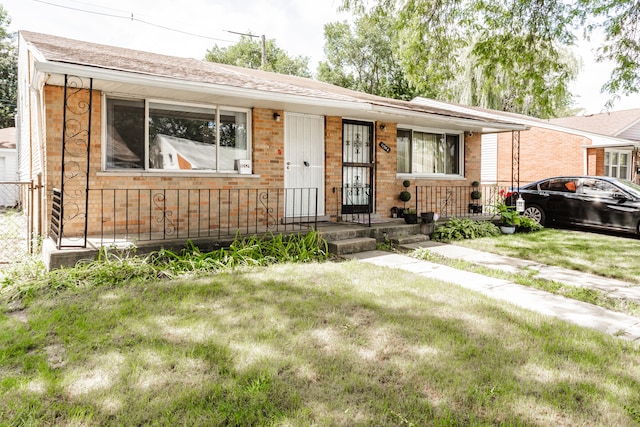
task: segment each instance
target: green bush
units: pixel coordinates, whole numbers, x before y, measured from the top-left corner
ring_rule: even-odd
[[[517,230],[520,232],[533,232],[542,230],[544,227],[531,218],[521,215]]]
[[[485,221],[466,219],[452,218],[442,225],[437,226],[432,236],[432,240],[444,242],[455,240],[473,239],[483,237],[497,236],[500,235],[500,231],[498,227],[489,221]]]
[[[406,191],[402,191],[399,196],[399,199],[404,202],[408,202],[411,198],[412,196],[410,192]]]
[[[26,274],[22,269],[8,270],[0,278],[0,305],[4,302],[23,299],[31,296],[40,291],[56,291],[68,288],[103,286],[115,286],[183,276],[209,273],[249,266],[262,266],[279,263],[301,263],[327,260],[329,255],[327,243],[316,230],[303,234],[237,237],[229,248],[222,248],[209,252],[203,252],[189,240],[184,249],[176,252],[165,249],[143,256],[136,255],[134,251],[122,251],[106,247],[102,248],[96,260],[79,261],[74,268],[61,268],[47,273],[42,262],[30,268],[31,274]]]

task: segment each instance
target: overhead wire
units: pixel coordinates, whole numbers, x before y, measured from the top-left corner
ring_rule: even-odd
[[[157,24],[144,20],[135,17],[133,13],[129,15],[116,14],[89,10],[70,6],[63,5],[43,0],[34,0],[35,2],[70,10],[102,16],[127,20],[170,31],[187,35],[206,39],[216,41],[228,43],[236,43],[236,41],[231,40],[227,40],[181,30],[162,25]],[[91,5],[90,3],[77,2],[82,4]],[[110,9],[115,11],[117,9]]]

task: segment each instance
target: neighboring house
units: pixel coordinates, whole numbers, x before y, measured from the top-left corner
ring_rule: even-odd
[[[507,184],[515,180],[522,184],[552,176],[563,175],[589,175],[612,176],[638,181],[638,150],[640,146],[640,109],[606,113],[596,115],[544,120],[517,114],[447,103],[417,97],[413,102],[435,108],[449,108],[460,113],[478,114],[487,119],[502,120],[509,120],[529,128],[516,134],[508,133],[490,133],[482,136],[482,158],[481,183],[486,184],[500,183]]]
[[[553,119],[549,121],[553,124],[584,132],[589,132],[621,140],[619,141],[604,139],[594,139],[587,149],[587,170],[589,174],[615,177],[631,180],[640,184],[640,160],[639,156],[640,144],[640,108],[581,116]]]
[[[18,186],[6,184],[9,182],[16,182],[18,177],[17,168],[16,127],[8,128],[0,129],[0,183],[6,183],[0,186],[0,208],[7,207],[12,207],[17,205],[19,200],[19,195]]]
[[[86,246],[87,235],[140,240],[202,236],[206,231],[231,232],[248,224],[272,225],[318,218],[327,221],[345,220],[345,215],[366,214],[389,218],[407,179],[415,186],[467,186],[480,178],[481,134],[526,129],[524,125],[502,118],[488,118],[476,112],[463,113],[450,108],[437,108],[365,94],[310,79],[96,44],[30,32],[19,32],[19,122],[22,177],[28,180],[41,173],[45,191],[39,208],[46,222],[44,229],[57,229],[59,241],[79,239],[79,246]]]

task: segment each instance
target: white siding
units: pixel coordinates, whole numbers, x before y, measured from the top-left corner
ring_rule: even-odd
[[[15,150],[0,150],[0,182],[16,181],[17,175],[17,167],[16,154]],[[0,186],[0,207],[11,207],[16,205],[19,199],[19,187],[16,185],[11,185],[5,184]]]
[[[491,184],[497,182],[497,134],[486,134],[482,135],[481,150],[481,182],[484,184]]]

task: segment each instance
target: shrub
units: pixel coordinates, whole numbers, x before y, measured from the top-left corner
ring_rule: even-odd
[[[494,236],[500,235],[500,231],[498,227],[489,221],[485,221],[466,219],[452,218],[444,224],[440,226],[437,226],[432,236],[432,240],[444,242],[455,240],[460,240]]]
[[[404,202],[406,202],[410,200],[411,198],[411,193],[408,191],[402,191],[399,196],[399,199]]]
[[[525,232],[533,232],[542,230],[544,227],[531,218],[521,215],[519,220],[518,231]]]

